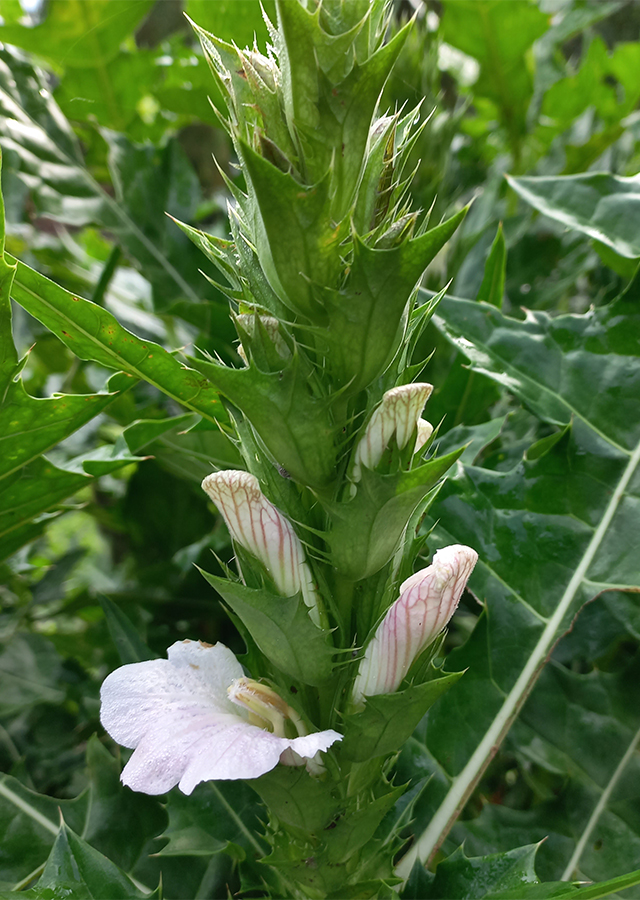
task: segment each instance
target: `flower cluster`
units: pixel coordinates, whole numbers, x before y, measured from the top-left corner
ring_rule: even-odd
[[[188,640],[171,645],[167,658],[125,665],[106,678],[101,691],[103,725],[117,742],[136,750],[122,772],[122,781],[135,790],[153,794],[164,793],[176,784],[188,795],[201,781],[260,777],[281,762],[288,765],[304,762],[311,773],[323,771],[318,755],[343,738],[333,728],[309,733],[301,716],[268,685],[247,678],[234,654],[220,643],[213,646]],[[354,704],[361,706],[367,696],[396,691],[415,659],[441,632],[453,614],[478,557],[473,549],[455,544],[437,552],[431,565],[407,579],[400,587],[400,594],[368,643],[351,691]],[[263,495],[255,478],[246,472],[226,471],[207,476],[202,486],[222,512],[232,537],[262,561],[285,596],[307,589],[307,596],[316,597],[310,570],[291,524]],[[310,609],[310,617],[318,610],[317,604]]]

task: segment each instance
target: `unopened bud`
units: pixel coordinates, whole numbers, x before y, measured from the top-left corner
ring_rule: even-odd
[[[464,545],[451,545],[437,552],[430,566],[414,574],[401,585],[400,594],[377,629],[365,652],[354,684],[352,697],[355,704],[360,704],[364,697],[395,692],[414,660],[442,631],[457,608],[460,598],[478,558],[476,551]]]
[[[311,618],[317,625],[322,625],[321,603],[315,587],[311,571],[306,561],[301,543],[289,521],[279,511],[261,492],[257,478],[246,471],[224,470],[207,476],[202,483],[202,487],[223,516],[233,539],[261,561],[271,576],[278,590],[285,596],[289,597],[301,592]]]
[[[275,317],[267,316],[259,316],[245,313],[237,316],[236,319],[239,325],[254,339],[256,335],[256,330],[257,326],[256,319],[259,318],[261,324],[267,333],[268,338],[272,343],[276,352],[281,358],[286,359],[291,356],[290,351],[279,330],[279,321]],[[248,360],[243,345],[239,344],[237,350],[238,354],[248,366]]]
[[[352,479],[355,483],[360,480],[362,465],[373,470],[378,464],[394,436],[398,449],[403,449],[418,426],[421,412],[433,389],[430,383],[415,383],[396,387],[385,393],[380,404],[375,410],[355,451]]]
[[[422,418],[419,418],[417,424],[417,435],[414,450],[414,454],[419,452],[429,439],[433,433],[433,427],[430,422]]]

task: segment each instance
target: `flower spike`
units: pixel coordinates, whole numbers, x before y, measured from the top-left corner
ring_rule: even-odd
[[[319,596],[315,587],[312,573],[304,555],[302,545],[291,524],[261,492],[257,478],[248,472],[236,470],[225,470],[208,475],[202,483],[202,487],[223,516],[233,539],[263,563],[281,593],[288,597],[301,592],[304,602],[309,609],[310,618],[318,625],[322,625],[324,617]]]
[[[433,389],[430,383],[413,383],[396,387],[384,393],[381,404],[376,408],[356,449],[355,453],[352,480],[356,482],[360,481],[362,465],[372,470],[377,466],[390,442],[394,436],[400,450],[405,447],[414,432],[418,427],[418,441],[421,437],[419,426],[420,415]],[[428,436],[421,441],[423,445]]]
[[[361,704],[364,697],[394,692],[406,675],[412,663],[426,646],[432,643],[448,622],[457,608],[460,598],[478,558],[476,551],[464,545],[452,545],[437,551],[431,565],[408,578],[401,586],[400,594],[377,629],[365,652],[354,684],[352,697],[355,704]]]

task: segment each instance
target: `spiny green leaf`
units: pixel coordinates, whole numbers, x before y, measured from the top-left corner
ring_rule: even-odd
[[[334,429],[330,421],[326,402],[313,398],[301,369],[299,357],[295,356],[281,372],[263,373],[254,367],[235,369],[205,361],[189,360],[222,394],[243,412],[257,431],[275,462],[284,467],[291,477],[304,484],[317,488],[325,487],[335,476],[335,450],[333,444]]]
[[[95,900],[126,900],[137,897],[150,896],[138,890],[130,879],[112,862],[71,831],[63,822],[37,886],[37,890],[67,891],[70,896],[95,898]]]
[[[124,370],[129,374],[147,381],[176,401],[213,421],[225,420],[226,416],[216,390],[200,375],[180,362],[160,346],[150,341],[143,341],[122,327],[111,313],[87,300],[71,294],[20,261],[11,294],[17,302],[58,336],[80,358],[93,360],[109,368]]]
[[[260,649],[271,663],[287,675],[305,684],[317,685],[323,683],[331,676],[334,649],[329,645],[326,634],[311,621],[308,610],[300,596],[284,598],[260,589],[252,589],[238,583],[211,575],[201,570],[205,578],[220,594],[242,621]]]
[[[464,219],[466,208],[448,220],[419,236],[390,249],[378,249],[367,246],[358,236],[354,236],[354,257],[344,288],[325,292],[324,306],[329,320],[328,327],[318,332],[318,344],[323,350],[328,365],[338,384],[347,385],[350,392],[356,393],[366,387],[382,372],[402,338],[404,323],[403,317],[413,290],[428,265]]]
[[[350,716],[345,717],[343,728],[345,737],[338,751],[346,760],[364,761],[397,751],[412,733],[420,720],[435,701],[453,686],[462,676],[464,672],[456,672],[438,677],[419,685],[411,686],[395,693],[368,697],[363,711]]]
[[[464,447],[436,458],[410,471],[392,475],[381,475],[364,467],[355,496],[347,502],[331,504],[328,509],[333,522],[328,538],[332,563],[341,573],[355,581],[372,575],[388,562],[397,548],[411,516],[414,511],[460,456]]]
[[[538,845],[530,845],[507,852],[468,859],[461,847],[439,864],[435,875],[424,895],[425,899],[440,900],[445,897],[449,900],[467,900],[485,898],[501,895],[520,898],[522,888],[538,882],[534,865]]]
[[[324,319],[323,312],[313,294],[312,283],[333,286],[337,281],[341,262],[338,246],[345,236],[345,228],[332,224],[329,214],[330,178],[328,173],[313,186],[307,187],[297,182],[291,174],[282,172],[245,144],[241,142],[240,151],[254,194],[248,204],[256,246],[261,246],[260,261],[270,282],[282,301],[292,310],[313,320]]]

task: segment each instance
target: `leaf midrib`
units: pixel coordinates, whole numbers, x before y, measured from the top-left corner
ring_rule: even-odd
[[[601,545],[623,497],[640,462],[640,441],[631,456],[581,560],[564,592],[560,601],[516,681],[480,743],[461,772],[454,780],[452,786],[428,826],[396,867],[396,873],[406,881],[415,861],[428,859],[450,827],[478,782],[495,750],[501,743],[527,698],[557,637],[561,625]]]
[[[217,424],[216,418],[191,404],[200,395],[201,390],[197,391],[189,400],[181,398],[148,374],[143,373],[134,363],[129,362],[112,350],[65,313],[61,309],[27,286],[20,279],[20,270],[24,264],[18,261],[18,272],[16,280],[22,290],[31,296],[53,313],[72,325],[81,335],[91,343],[99,346],[104,353],[112,358],[115,370],[125,371],[154,386],[160,391],[173,399],[178,403],[188,408],[212,422]],[[201,374],[187,366],[183,369],[193,372],[195,376]],[[165,349],[159,345],[152,344],[161,350]]]

